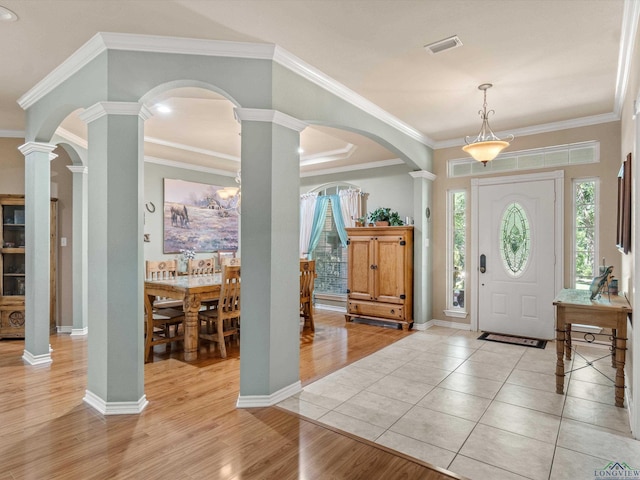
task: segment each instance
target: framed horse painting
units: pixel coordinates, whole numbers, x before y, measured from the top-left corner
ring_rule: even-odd
[[[165,254],[176,253],[187,250],[197,253],[215,252],[221,250],[238,251],[238,235],[240,200],[240,192],[238,187],[226,187],[174,179],[164,178],[164,202],[163,217],[164,239],[163,250]]]

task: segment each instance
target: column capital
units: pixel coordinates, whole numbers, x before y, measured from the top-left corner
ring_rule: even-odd
[[[235,117],[239,122],[246,121],[271,122],[299,132],[305,129],[309,124],[289,115],[276,110],[268,109],[244,108],[235,108],[234,113]]]
[[[88,124],[106,115],[137,115],[144,121],[152,116],[151,111],[145,106],[137,102],[99,102],[89,107],[83,112],[79,114],[79,118],[83,121]]]
[[[77,165],[68,165],[67,168],[73,173],[87,174],[88,172],[88,168],[87,166]]]
[[[52,153],[54,149],[56,149],[58,145],[39,142],[28,142],[18,147],[21,153],[25,156],[29,155],[33,153],[44,153],[49,154],[49,160],[51,161],[58,157],[57,155]]]
[[[415,171],[409,172],[409,175],[415,179],[419,178],[423,178],[430,181],[434,181],[437,177],[436,175],[428,171],[424,170],[419,170],[421,171]]]

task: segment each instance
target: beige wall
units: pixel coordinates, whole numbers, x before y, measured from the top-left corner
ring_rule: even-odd
[[[617,175],[621,161],[620,146],[620,122],[612,122],[605,124],[521,137],[514,140],[509,148],[511,152],[535,148],[595,140],[600,141],[600,163],[496,174],[495,176],[511,175],[564,169],[565,179],[564,185],[565,197],[564,218],[565,222],[564,235],[565,242],[564,255],[564,288],[570,285],[570,270],[572,205],[571,200],[572,180],[576,178],[593,177],[600,177],[600,221],[599,236],[600,244],[599,259],[605,256],[607,264],[614,265],[614,275],[618,277],[621,271],[620,256],[615,246],[617,183]],[[453,189],[466,189],[468,193],[467,228],[467,272],[468,278],[472,255],[477,255],[470,247],[470,218],[469,213],[471,205],[470,192],[471,177],[447,179],[447,161],[466,157],[459,147],[435,150],[434,173],[438,176],[434,183],[433,216],[433,265],[435,274],[433,280],[433,319],[470,323],[469,315],[466,319],[448,318],[443,312],[447,304],[446,277],[446,203],[447,191]],[[470,299],[474,285],[466,284],[465,298]]]
[[[20,138],[0,138],[0,193],[5,194],[24,194],[24,168],[25,162],[24,157],[17,148],[24,143],[24,139]]]
[[[634,55],[630,69],[630,75],[626,95],[621,114],[621,152],[625,155],[632,152],[632,171],[635,170],[632,177],[632,230],[631,251],[626,255],[621,254],[622,274],[620,288],[627,292],[627,296],[633,307],[634,303],[635,281],[635,257],[636,253],[633,247],[636,243],[637,227],[635,220],[638,212],[633,210],[638,208],[638,185],[636,181],[640,172],[638,158],[639,153],[636,147],[639,141],[636,134],[636,124],[640,119],[634,119],[634,101],[640,97],[640,29],[636,36]],[[638,359],[637,353],[640,349],[640,337],[634,331],[632,323],[628,323],[625,375],[626,386],[628,390],[628,399],[637,398],[639,394],[634,389],[634,355]],[[640,429],[640,412],[638,408],[639,401],[630,402],[630,408],[631,417],[636,419],[631,429],[635,429],[635,437],[639,438],[637,433]]]

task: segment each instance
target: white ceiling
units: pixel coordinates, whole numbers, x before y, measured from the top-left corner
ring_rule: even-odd
[[[475,136],[481,124],[478,114],[483,98],[476,86],[488,82],[495,84],[488,92],[488,107],[497,111],[490,121],[494,131],[525,134],[546,125],[565,126],[617,119],[624,82],[624,35],[629,35],[623,0],[102,0],[0,0],[0,4],[18,14],[18,22],[0,22],[0,135],[15,135],[24,129],[25,115],[15,101],[98,32],[138,33],[208,39],[276,43],[424,134],[433,148],[459,144],[466,135]],[[157,114],[145,124],[145,155],[171,161],[185,161],[211,168],[234,171],[239,167],[239,126],[233,118],[232,105],[220,96],[197,89],[181,89],[160,100],[173,108],[172,114]],[[301,169],[308,174],[377,162],[393,162],[394,155],[360,135],[316,126],[303,131]],[[464,46],[435,55],[425,52],[424,45],[454,35],[460,38]],[[63,126],[66,132],[83,138],[85,129],[79,120],[69,117]]]

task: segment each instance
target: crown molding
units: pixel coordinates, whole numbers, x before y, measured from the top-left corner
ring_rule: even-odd
[[[552,132],[569,129],[608,123],[620,120],[620,116],[612,112],[609,113],[550,123],[531,126],[513,130],[506,132],[498,132],[495,134],[499,137],[508,136],[508,134],[512,134],[516,137]],[[464,140],[460,138],[436,142],[433,149],[440,149],[466,145]]]
[[[430,138],[381,108],[279,46],[272,44],[221,41],[147,35],[99,32],[26,93],[18,99],[18,104],[26,110],[51,91],[78,71],[103,52],[110,49],[115,50],[228,57],[272,60],[353,105],[361,109],[417,141],[431,147],[434,143]]]
[[[301,157],[300,165],[303,166],[319,164],[334,161],[347,159],[351,157],[357,148],[358,147],[348,142],[344,148],[324,152],[320,152],[312,155],[302,156]]]
[[[237,177],[237,171],[231,171],[207,167],[171,160],[145,155],[143,160],[147,163],[156,164],[176,168],[195,171],[229,177]]]
[[[301,172],[301,177],[310,177],[331,174],[348,172],[368,169],[379,168],[404,164],[406,163],[397,157],[396,159],[392,159],[373,162],[351,165],[340,167],[330,168],[308,172]]]
[[[627,90],[635,39],[640,17],[640,3],[636,0],[625,0],[624,4],[619,53],[614,104],[614,112],[617,116],[621,115],[623,104]]]
[[[145,136],[144,139],[145,142],[167,147],[191,152],[213,157],[229,160],[240,163],[241,158],[237,156],[227,154],[220,152],[175,142],[167,141],[154,137]]]
[[[279,64],[353,105],[375,117],[399,131],[419,142],[427,146],[432,147],[434,141],[424,134],[413,127],[407,124],[375,104],[319,70],[303,61],[281,47],[276,45],[273,61]]]
[[[34,104],[40,99],[66,80],[107,49],[99,32],[66,59],[26,93],[20,97],[17,101],[20,107],[26,110]]]
[[[86,150],[88,149],[88,144],[87,140],[79,136],[74,134],[67,130],[59,126],[54,133],[54,134],[71,143]]]
[[[0,138],[19,138],[24,139],[25,137],[25,131],[23,130],[0,130]]]

